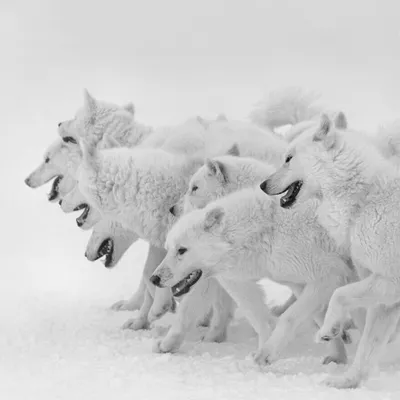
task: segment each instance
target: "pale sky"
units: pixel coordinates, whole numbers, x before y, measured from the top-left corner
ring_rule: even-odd
[[[1,132],[4,139],[1,154],[3,184],[2,209],[6,216],[4,234],[11,264],[23,256],[23,262],[51,263],[59,260],[60,254],[83,263],[83,254],[88,234],[76,228],[73,215],[65,216],[57,205],[48,204],[45,195],[49,187],[33,190],[26,187],[22,181],[39,163],[46,146],[56,137],[57,122],[71,118],[82,102],[82,89],[86,87],[97,98],[119,103],[134,101],[138,121],[153,125],[174,124],[196,114],[211,117],[224,111],[229,118],[246,119],[254,103],[268,90],[294,85],[321,92],[326,105],[344,110],[352,126],[373,129],[377,123],[400,115],[400,2],[396,0],[300,0],[230,0],[185,0],[115,0],[111,1],[77,0],[2,0],[0,6],[1,86]],[[38,243],[46,243],[49,249],[45,251]]]

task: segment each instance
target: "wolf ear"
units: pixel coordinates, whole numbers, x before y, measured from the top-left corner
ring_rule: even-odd
[[[204,228],[207,232],[218,226],[220,226],[222,221],[225,214],[223,209],[220,207],[216,207],[207,212],[204,222]]]
[[[326,148],[327,149],[329,149],[334,146],[336,137],[335,136],[335,132],[331,130],[332,123],[331,125],[331,121],[329,118],[325,113],[321,117],[320,125],[317,132],[315,134],[313,138],[313,141],[318,142],[322,142]]]
[[[215,160],[207,159],[206,161],[206,165],[211,174],[216,176],[221,182],[227,182],[228,179],[224,165],[219,161]]]
[[[94,116],[96,112],[97,108],[97,104],[95,99],[90,94],[87,89],[84,89],[84,104],[85,108],[89,115]]]
[[[226,154],[232,156],[240,157],[238,156],[240,156],[240,152],[237,144],[236,142],[227,152]]]
[[[347,129],[348,124],[347,121],[345,114],[341,111],[335,116],[334,122],[334,126],[339,129]]]
[[[123,106],[124,110],[125,110],[132,114],[133,117],[135,113],[135,108],[133,103],[131,102],[128,103]]]

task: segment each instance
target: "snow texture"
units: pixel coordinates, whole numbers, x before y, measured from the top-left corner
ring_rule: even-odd
[[[127,299],[139,280],[147,249],[146,243],[138,242],[130,250],[119,267],[114,270],[106,270],[100,262],[92,263],[84,262],[49,266],[44,259],[35,266],[35,257],[31,257],[28,265],[19,267],[26,270],[23,279],[16,271],[0,283],[0,312],[2,316],[0,339],[0,398],[8,400],[38,399],[43,400],[68,399],[81,400],[138,399],[142,400],[161,399],[185,400],[208,399],[281,399],[400,399],[400,341],[389,345],[380,371],[358,390],[342,391],[325,387],[319,383],[328,373],[341,373],[344,367],[334,365],[322,366],[321,362],[326,346],[313,343],[315,328],[306,326],[304,331],[285,353],[282,359],[271,366],[261,369],[251,360],[250,353],[256,349],[256,335],[240,312],[229,329],[227,342],[220,344],[200,342],[205,328],[195,329],[177,354],[153,354],[152,347],[154,338],[165,334],[172,315],[168,315],[158,322],[153,330],[136,332],[120,329],[123,324],[133,313],[112,311],[109,306],[123,296]],[[286,288],[267,282],[265,286],[269,304],[277,304],[284,301],[290,294]],[[352,358],[358,337],[353,330],[355,339],[349,350]]]

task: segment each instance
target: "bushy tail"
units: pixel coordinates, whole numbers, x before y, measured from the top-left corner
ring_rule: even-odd
[[[300,122],[309,120],[322,112],[322,108],[315,103],[321,96],[312,92],[307,92],[300,88],[296,87],[289,87],[281,90],[272,92],[262,100],[256,103],[254,110],[250,113],[250,118],[252,122],[260,126],[272,129],[287,125],[294,125]]]

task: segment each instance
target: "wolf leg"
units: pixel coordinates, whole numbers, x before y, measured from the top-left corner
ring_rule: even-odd
[[[373,367],[378,363],[380,355],[383,353],[390,337],[396,328],[400,315],[400,302],[390,306],[382,305],[372,306],[368,308],[365,327],[360,341],[357,350],[353,363],[343,376],[326,378],[324,382],[326,385],[340,389],[343,388],[357,388],[363,380],[367,379]]]
[[[209,284],[209,280],[202,280],[193,287],[190,292],[183,296],[182,300],[179,305],[175,318],[169,330],[164,338],[156,341],[153,347],[153,351],[161,353],[174,352],[178,350],[182,343],[188,330],[193,326],[194,326],[199,317],[203,317],[209,310],[207,298]]]
[[[400,298],[400,279],[390,279],[373,274],[361,281],[349,284],[336,289],[331,298],[326,314],[324,323],[317,335],[317,341],[329,341],[338,335],[341,331],[341,327],[345,318],[353,309],[362,307],[368,308],[377,304],[395,304]]]
[[[263,346],[256,356],[256,362],[260,364],[268,364],[278,359],[281,353],[295,337],[299,327],[306,321],[311,319],[319,312],[326,307],[331,295],[337,286],[329,282],[315,282],[307,284],[297,299],[282,315],[278,321],[275,329],[270,337]]]
[[[218,276],[218,279],[221,284],[244,312],[246,317],[257,333],[258,335],[258,348],[260,351],[272,331],[271,327],[275,325],[270,311],[266,304],[264,293],[261,287],[257,282],[249,281],[237,281]]]
[[[145,265],[143,274],[147,287],[154,299],[153,305],[151,307],[148,318],[150,323],[162,317],[167,311],[175,311],[176,304],[172,296],[171,289],[167,288],[160,289],[155,287],[149,280],[149,279],[155,270],[162,261],[166,255],[166,251],[167,250],[150,245],[147,259]]]
[[[225,341],[227,336],[227,331],[229,324],[232,319],[236,305],[233,299],[215,278],[210,278],[210,292],[212,311],[212,316],[209,328],[203,340],[209,342],[215,342],[219,343]]]
[[[144,329],[148,329],[149,327],[148,314],[151,307],[153,303],[153,299],[150,294],[149,290],[146,289],[143,303],[139,311],[139,314],[137,318],[132,318],[127,320],[124,324],[122,328],[125,329],[139,330]]]

